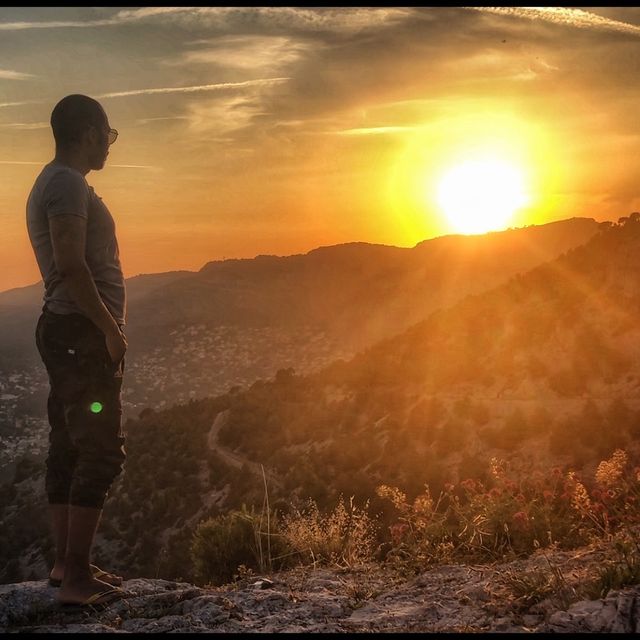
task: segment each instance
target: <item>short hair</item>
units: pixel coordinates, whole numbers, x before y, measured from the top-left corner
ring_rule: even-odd
[[[74,143],[79,142],[84,131],[91,125],[99,127],[105,123],[106,115],[100,103],[94,99],[82,94],[72,94],[63,98],[57,103],[52,112],[50,122],[57,147],[69,147]]]

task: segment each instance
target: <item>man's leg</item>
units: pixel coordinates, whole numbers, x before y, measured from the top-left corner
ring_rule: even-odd
[[[64,575],[67,544],[68,521],[69,509],[68,504],[49,504],[49,512],[55,546],[55,553],[54,564],[50,574],[50,578],[61,581]]]
[[[47,404],[48,421],[50,425],[49,442],[49,450],[46,462],[46,471],[45,484],[49,505],[49,511],[51,526],[55,547],[54,564],[50,572],[49,577],[54,580],[61,580],[64,574],[64,568],[67,543],[68,511],[68,504],[71,484],[77,459],[77,453],[69,437],[64,408],[64,402],[56,393],[55,387],[52,383]],[[44,351],[45,362],[52,363],[52,356]]]
[[[85,602],[91,595],[110,588],[109,584],[93,577],[90,556],[106,493],[120,471],[124,457],[120,427],[121,408],[119,384],[104,384],[113,380],[104,378],[103,339],[97,342],[84,318],[49,318],[38,323],[37,344],[50,377],[51,389],[48,406],[51,428],[46,483],[53,531],[56,544],[56,561],[50,577],[62,579],[62,587],[58,595],[61,602]],[[98,416],[90,410],[93,401],[102,402],[106,410]]]
[[[61,602],[80,603],[85,601],[91,596],[111,588],[111,585],[94,578],[90,566],[91,549],[93,544],[102,509],[69,505],[68,512],[67,548],[64,567],[64,576],[58,597]]]
[[[105,357],[109,357],[105,345],[103,350],[79,350],[85,361],[86,385],[80,397],[66,405],[66,414],[70,438],[77,451],[77,459],[71,484],[69,498],[67,542],[64,579],[58,597],[61,602],[83,602],[111,585],[93,576],[90,563],[92,546],[106,496],[114,480],[121,472],[125,457],[121,420],[122,409],[120,396],[122,376],[114,376],[113,367],[109,367]]]

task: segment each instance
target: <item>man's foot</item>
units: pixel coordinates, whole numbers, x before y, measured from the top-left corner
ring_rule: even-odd
[[[114,587],[94,578],[90,578],[86,581],[70,584],[63,584],[57,597],[58,602],[63,605],[73,605],[88,606],[105,605],[110,603],[117,599],[124,597],[125,593],[121,588]]]
[[[93,577],[112,586],[121,586],[123,581],[123,577],[104,571],[95,565],[91,564],[90,567],[92,571]],[[48,580],[50,586],[57,587],[61,586],[64,573],[64,566],[54,565]]]

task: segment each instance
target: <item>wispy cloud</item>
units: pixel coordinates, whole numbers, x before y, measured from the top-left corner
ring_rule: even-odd
[[[230,82],[182,87],[168,87],[139,89],[120,92],[114,92],[97,95],[96,98],[105,99],[143,95],[198,92],[215,91],[230,89],[237,89],[266,86],[270,86],[290,80],[292,78],[284,77],[279,78],[271,78],[250,80],[241,82]],[[43,104],[46,100],[29,100],[27,101],[21,101],[0,103],[0,108],[18,106],[22,106],[30,104]]]
[[[176,120],[189,120],[188,116],[180,116],[166,116],[146,118],[140,118],[136,120],[136,124],[147,124],[153,122],[159,121]]]
[[[407,126],[382,126],[378,127],[358,128],[327,132],[330,133],[340,135],[349,135],[353,136],[389,134],[403,133],[417,129],[419,127]]]
[[[117,168],[132,169],[155,170],[161,170],[161,167],[150,165],[140,165],[118,164],[108,164],[109,167]]]
[[[188,105],[190,125],[191,130],[200,134],[212,131],[216,133],[216,139],[222,140],[223,135],[246,127],[254,117],[264,114],[257,99],[243,96],[232,96],[225,100],[199,102]]]
[[[35,130],[49,128],[51,124],[47,122],[25,123],[15,122],[17,123],[1,123],[0,128],[12,129],[25,130]]]
[[[581,9],[561,7],[463,7],[468,9],[535,20],[540,20],[574,27],[616,31],[634,35],[640,35],[640,26],[606,18],[591,12],[585,11]]]
[[[29,105],[30,104],[39,104],[43,102],[42,100],[26,100],[24,101],[20,101],[0,103],[0,108]]]
[[[150,165],[139,165],[117,164],[111,164],[107,166],[115,168],[136,169],[161,170],[161,167],[154,166]],[[28,161],[6,160],[0,160],[0,165],[35,165],[42,166],[44,161]]]
[[[197,63],[214,64],[227,67],[232,67],[245,70],[250,69],[271,70],[282,67],[295,62],[301,58],[304,53],[312,48],[311,43],[305,42],[286,36],[231,35],[209,40],[194,41],[191,45],[205,45],[200,49],[185,52],[179,61],[170,64],[192,64]]]
[[[23,80],[36,77],[35,75],[11,70],[0,69],[0,79],[17,80]]]
[[[173,87],[151,88],[109,93],[98,95],[97,98],[106,98],[125,97],[139,95],[161,94],[174,93],[185,93],[220,90],[260,86],[265,86],[280,83],[291,79],[285,77],[283,78],[275,78],[259,79],[240,82],[231,82],[183,87]]]
[[[143,9],[133,10],[126,10],[120,11],[111,17],[102,19],[81,21],[77,20],[61,21],[60,20],[54,21],[14,22],[0,23],[0,30],[5,30],[10,31],[14,30],[37,29],[74,28],[82,28],[108,26],[118,25],[126,23],[139,21],[149,17],[176,14],[174,13],[179,12],[188,11],[192,9],[186,7],[148,7]]]
[[[216,26],[225,27],[230,23],[248,21],[251,25],[295,28],[314,31],[323,30],[348,31],[356,31],[370,27],[383,26],[405,19],[414,12],[411,8],[331,8],[309,9],[302,7],[146,7],[142,8],[122,10],[107,18],[82,21],[78,20],[70,20],[0,23],[0,30],[106,27],[152,19],[158,19],[181,23],[185,26],[206,27]]]

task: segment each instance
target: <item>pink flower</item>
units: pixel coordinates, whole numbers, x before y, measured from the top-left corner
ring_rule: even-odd
[[[397,545],[400,543],[409,529],[408,524],[404,523],[397,523],[390,526],[389,527],[393,543]]]
[[[529,528],[529,518],[527,513],[523,511],[518,511],[513,516],[513,524],[516,529],[524,530]]]
[[[475,492],[477,488],[476,486],[476,482],[472,479],[468,478],[470,479],[466,479],[460,483],[460,486],[467,491],[471,492]]]

